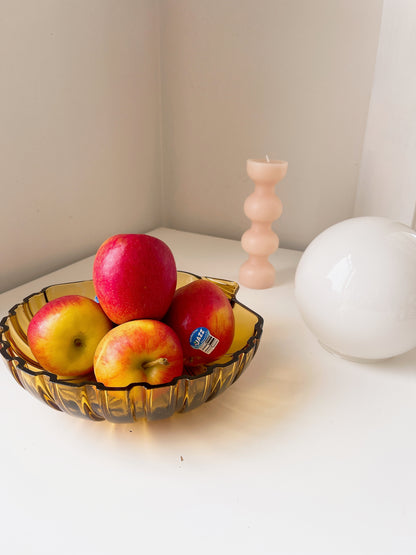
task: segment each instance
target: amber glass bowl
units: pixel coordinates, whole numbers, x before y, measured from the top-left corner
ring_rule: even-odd
[[[112,422],[132,422],[143,418],[150,420],[166,418],[177,412],[189,411],[212,399],[233,384],[249,364],[257,350],[262,332],[263,318],[239,302],[235,296],[239,287],[236,282],[211,278],[203,278],[187,272],[178,272],[178,288],[197,279],[208,279],[219,285],[229,298],[232,305],[236,324],[234,340],[228,353],[212,364],[192,370],[186,369],[183,375],[167,384],[153,386],[146,383],[135,383],[125,387],[107,387],[96,381],[93,375],[72,380],[46,371],[38,364],[27,343],[27,328],[32,317],[43,305],[55,298],[70,294],[80,294],[95,299],[95,293],[92,280],[52,285],[37,293],[32,294],[10,309],[9,314],[0,321],[0,351],[16,381],[25,389],[51,407],[69,414],[98,421],[106,420]]]

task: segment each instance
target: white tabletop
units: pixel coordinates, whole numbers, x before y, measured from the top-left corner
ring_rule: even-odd
[[[358,364],[339,359],[323,350],[301,320],[293,296],[293,277],[301,252],[279,249],[270,259],[277,271],[275,287],[260,292],[241,287],[237,298],[264,317],[264,330],[259,350],[247,370],[231,388],[198,409],[161,421],[119,425],[75,418],[47,407],[21,388],[3,366],[0,373],[1,486],[0,507],[0,552],[6,554],[110,554],[123,552],[184,554],[191,553],[309,554],[326,555],[414,554],[416,550],[416,351],[378,364]],[[247,257],[238,242],[160,228],[151,232],[171,246],[179,269],[238,281],[239,267]],[[92,278],[92,257],[0,295],[1,315],[26,295],[52,283]]]

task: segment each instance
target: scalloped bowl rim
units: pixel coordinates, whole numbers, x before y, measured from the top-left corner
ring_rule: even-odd
[[[264,321],[263,317],[250,308],[239,301],[235,296],[238,291],[238,286],[233,296],[230,300],[253,314],[257,319],[253,332],[244,347],[234,352],[227,361],[220,363],[215,363],[206,365],[206,370],[197,375],[183,374],[166,383],[152,385],[147,382],[133,382],[127,386],[119,387],[109,387],[97,381],[78,379],[76,383],[70,380],[62,379],[58,375],[43,369],[38,371],[32,370],[26,366],[26,362],[24,358],[17,356],[12,356],[6,351],[10,348],[14,347],[4,338],[4,334],[9,328],[6,322],[9,317],[16,315],[16,308],[28,302],[30,298],[36,295],[43,294],[47,302],[49,302],[46,293],[48,289],[57,285],[67,285],[92,281],[87,279],[48,285],[43,288],[39,291],[28,295],[19,303],[16,303],[0,321],[0,353],[8,362],[17,361],[17,365],[20,370],[33,376],[46,376],[51,382],[64,385],[75,389],[87,386],[92,386],[103,391],[128,391],[138,386],[140,386],[150,390],[173,386],[183,380],[197,380],[213,373],[216,368],[221,368],[226,367],[237,361],[239,356],[243,353],[250,351],[255,341],[260,339],[262,334]],[[202,277],[191,272],[178,270],[178,272],[190,275],[198,279],[203,279]],[[231,282],[233,280],[222,280]]]

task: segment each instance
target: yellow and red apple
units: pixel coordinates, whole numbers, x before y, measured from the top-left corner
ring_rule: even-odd
[[[204,365],[214,361],[226,353],[231,345],[234,336],[235,322],[234,314],[229,300],[223,291],[215,284],[207,280],[199,279],[180,288],[175,292],[172,302],[164,320],[177,334],[181,342],[184,356],[184,366],[193,366]]]
[[[161,240],[145,234],[120,234],[108,238],[99,248],[94,259],[93,272],[93,281],[97,297],[104,311],[112,321],[118,324],[133,320],[137,320],[147,318],[161,320],[167,311],[175,291],[177,278],[176,265],[173,255],[169,247]]]
[[[108,387],[125,387],[132,383],[146,382],[152,385],[167,383],[183,373],[183,354],[180,341],[175,332],[165,324],[157,320],[147,319],[126,322],[115,327],[104,336],[97,347],[94,360],[94,371],[96,380]]]
[[[113,325],[99,305],[91,299],[80,295],[67,295],[48,302],[35,314],[29,324],[27,334],[28,342],[33,354],[43,369],[62,376],[80,376],[85,375],[92,371],[95,350],[101,339],[109,332]]]

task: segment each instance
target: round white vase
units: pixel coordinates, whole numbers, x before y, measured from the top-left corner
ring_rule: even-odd
[[[404,224],[377,217],[361,217],[346,220],[328,228],[313,240],[302,255],[295,275],[295,293],[297,305],[306,324],[326,349],[345,358],[360,361],[380,360],[401,354],[416,347],[416,232]]]

